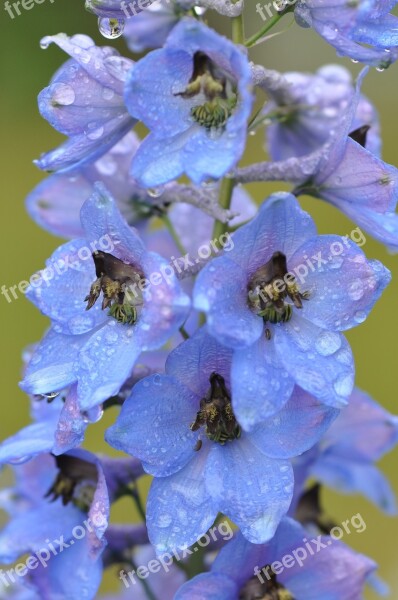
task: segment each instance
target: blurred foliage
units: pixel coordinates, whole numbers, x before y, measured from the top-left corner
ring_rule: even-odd
[[[109,44],[98,33],[95,17],[84,11],[84,0],[46,0],[12,20],[4,10],[1,15],[0,55],[2,91],[0,99],[0,129],[3,137],[1,166],[2,170],[1,237],[1,284],[9,287],[29,278],[41,266],[60,241],[35,226],[24,210],[24,200],[27,194],[44,176],[31,162],[42,153],[57,145],[62,138],[39,116],[36,97],[66,57],[55,45],[44,51],[39,48],[39,41],[42,36],[60,32],[89,34],[100,44]],[[398,279],[396,276],[367,321],[347,336],[352,346],[357,364],[357,384],[391,411],[396,413],[395,366],[396,358],[395,335],[398,325],[397,303]],[[16,384],[20,378],[22,349],[40,338],[47,324],[45,318],[19,293],[19,299],[9,303],[0,295],[1,316],[2,407],[0,426],[1,440],[29,422],[28,401]],[[398,521],[387,517],[361,498],[340,496],[327,491],[324,495],[327,508],[338,523],[361,511],[368,528],[363,534],[354,534],[344,540],[361,552],[369,555],[381,564],[380,574],[391,586],[393,599],[398,593],[398,578],[395,568],[397,553]],[[250,55],[252,59],[274,69],[311,71],[328,62],[344,64],[357,74],[360,67],[337,57],[333,49],[311,31],[296,27],[291,16],[286,16],[277,28],[284,33],[252,49]],[[396,146],[398,126],[395,116],[397,101],[396,76],[398,65],[383,73],[372,71],[365,81],[364,90],[380,111],[384,141],[384,160],[398,165]],[[307,199],[304,204],[316,221],[321,233],[349,234],[355,225],[331,207],[320,201]],[[103,440],[103,429],[114,420],[116,413],[113,408],[104,420],[90,429],[85,446],[92,449],[117,454],[106,446]],[[398,276],[397,260],[381,246],[369,238],[364,249],[368,257],[379,258]],[[250,139],[246,161],[255,161],[264,159],[263,136],[261,132]],[[394,452],[380,463],[398,492],[398,453]],[[246,10],[246,26],[248,36],[264,25],[255,10],[255,1],[249,0]],[[250,185],[249,190],[259,202],[280,186],[272,184]],[[118,520],[128,520],[135,514],[127,501],[121,501],[112,512]],[[209,21],[227,34],[229,23],[211,15]],[[127,52],[124,42],[119,39],[116,44],[123,52]],[[109,585],[114,586],[116,581],[108,579]]]

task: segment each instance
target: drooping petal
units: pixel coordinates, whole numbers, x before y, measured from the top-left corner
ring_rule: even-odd
[[[276,352],[273,340],[267,340],[264,334],[253,345],[241,350],[236,350],[233,355],[231,375],[232,381],[232,399],[234,412],[239,422],[248,432],[256,425],[279,411],[289,399],[293,391],[294,385],[294,380],[285,369]]]
[[[282,518],[287,512],[292,499],[293,487],[293,472],[289,461],[270,459],[257,449],[250,439],[250,434],[243,434],[241,438],[222,446],[216,444],[211,447],[206,472],[206,487],[219,511],[225,514],[237,525],[248,540],[255,544],[264,543],[272,538]]]
[[[17,433],[3,441],[0,446],[0,464],[16,462],[47,452],[51,452],[54,442],[54,432],[58,421],[53,419],[48,420],[32,424],[23,428]]]
[[[196,455],[185,468],[168,477],[156,478],[152,483],[147,502],[147,523],[149,538],[159,554],[179,548],[183,548],[191,545],[199,539],[213,523],[217,514],[217,509],[205,485],[204,472],[208,454],[208,447],[204,446]]]
[[[351,350],[346,340],[341,334],[325,330],[294,314],[290,322],[274,327],[274,341],[276,349],[281,361],[285,368],[298,385],[330,406],[340,408],[346,405],[354,384],[354,365]]]
[[[57,333],[54,329],[50,329],[38,345],[35,350],[31,359],[26,368],[23,379],[19,386],[25,391],[30,394],[44,394],[61,390],[67,387],[76,380],[76,374],[74,366],[76,355],[89,339],[90,333],[82,335],[68,336]]]
[[[146,471],[152,475],[164,477],[172,474],[183,468],[195,455],[195,446],[198,434],[191,431],[190,426],[195,419],[196,414],[199,409],[199,398],[182,383],[168,376],[163,376],[155,374],[142,380],[136,384],[131,395],[125,402],[116,423],[107,430],[106,439],[110,445],[129,454],[140,458]]]
[[[312,396],[297,386],[290,399],[280,412],[266,420],[250,432],[250,439],[260,451],[270,458],[284,459],[298,456],[316,444],[327,431],[341,411],[323,405]]]
[[[162,0],[151,5],[145,10],[135,16],[127,20],[123,34],[126,42],[129,48],[132,52],[142,52],[148,49],[162,47],[174,25],[178,22],[178,17],[175,13],[174,6],[172,6],[166,1]]]
[[[350,239],[337,236],[325,235],[311,239],[301,246],[290,260],[288,265],[290,272],[299,274],[300,287],[311,294],[308,301],[304,301],[300,316],[323,328],[333,331],[341,331],[349,329],[364,321],[391,278],[390,272],[378,261],[368,261],[361,248]]]

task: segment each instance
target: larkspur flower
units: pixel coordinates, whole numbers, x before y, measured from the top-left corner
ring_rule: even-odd
[[[171,353],[166,363],[166,374],[152,376],[141,381],[134,388],[131,396],[124,404],[116,423],[106,432],[106,439],[114,447],[139,458],[146,472],[155,476],[149,495],[147,506],[147,522],[149,538],[159,552],[190,545],[210,527],[219,512],[223,512],[239,526],[246,537],[256,543],[264,542],[272,537],[283,515],[287,512],[292,498],[293,480],[290,459],[312,446],[328,427],[338,412],[321,404],[302,390],[296,389],[291,399],[282,410],[248,433],[242,430],[234,415],[235,397],[231,396],[230,375],[232,351],[222,346],[202,328]]]
[[[86,234],[85,238],[67,243],[56,251],[46,267],[52,270],[53,277],[47,280],[46,285],[32,285],[27,292],[28,296],[52,322],[52,327],[35,350],[27,368],[21,387],[30,394],[45,394],[58,391],[77,382],[77,400],[81,409],[88,410],[117,393],[130,374],[138,357],[142,352],[160,348],[181,326],[189,313],[189,299],[182,291],[167,262],[159,255],[147,251],[136,232],[126,224],[105,188],[97,183],[93,196],[84,205],[81,212],[81,221]],[[99,242],[106,239],[112,255]],[[170,274],[167,278],[160,275],[166,266]],[[103,293],[102,306],[98,300]],[[152,277],[151,282],[143,278]]]
[[[232,365],[232,392],[236,399],[234,409],[239,422],[247,429],[281,408],[291,395],[294,385],[298,385],[327,404],[338,407],[345,405],[353,388],[354,368],[350,347],[342,333],[364,321],[390,279],[390,272],[378,261],[368,261],[360,248],[349,239],[331,235],[318,236],[312,218],[301,209],[295,197],[286,193],[275,194],[264,203],[255,219],[232,235],[234,247],[228,254],[213,259],[199,274],[194,289],[194,308],[206,313],[209,332],[221,343],[234,349]]]
[[[311,27],[329,43],[335,48],[340,56],[347,56],[356,62],[363,62],[381,69],[388,67],[398,57],[398,19],[389,13],[397,1],[387,2],[380,0],[359,0],[351,3],[341,0],[337,2],[314,0],[299,0],[295,6],[295,16],[298,23],[305,27]]]
[[[124,137],[133,126],[135,122],[128,113],[123,102],[123,92],[126,75],[134,62],[121,56],[115,49],[108,47],[97,47],[89,36],[81,35],[70,37],[63,34],[43,38],[41,47],[47,47],[53,42],[71,57],[55,74],[49,86],[40,93],[38,99],[40,113],[57,130],[70,138],[59,147],[43,155],[36,163],[40,169],[51,171],[72,171],[88,163],[92,163],[106,153],[120,140]]]
[[[342,410],[339,416],[326,433],[320,443],[300,458],[295,471],[300,479],[314,478],[323,484],[344,493],[361,493],[389,514],[396,514],[396,503],[394,494],[386,478],[374,464],[398,443],[398,418],[390,414],[361,390],[355,389],[346,408]]]
[[[373,561],[366,557],[353,551],[343,543],[326,536],[319,537],[310,554],[305,547],[305,543],[310,544],[307,531],[292,519],[285,518],[279,526],[273,539],[267,545],[252,545],[240,533],[220,551],[209,572],[197,576],[185,583],[175,596],[175,600],[251,600],[255,598],[273,598],[283,600],[362,600],[365,585],[377,567]],[[297,560],[295,552],[302,547],[307,556],[304,560]],[[272,564],[277,574],[271,570]]]
[[[58,459],[59,469],[51,455],[38,456],[28,463],[15,467],[16,486],[8,491],[12,498],[1,505],[10,515],[10,520],[0,533],[0,559],[3,564],[12,563],[25,553],[32,554],[35,564],[30,570],[25,567],[25,573],[31,586],[43,600],[52,600],[57,597],[94,599],[102,577],[102,564],[101,555],[105,546],[104,535],[107,527],[109,512],[109,497],[103,470],[99,461],[88,452],[77,450]],[[37,551],[42,557],[43,563],[33,556]],[[75,526],[79,528],[78,536],[74,537]],[[87,532],[82,536],[81,530]]]
[[[294,72],[283,75],[289,85],[288,92],[289,102],[277,104],[273,101],[267,103],[264,110],[264,116],[271,120],[272,124],[267,127],[267,144],[272,159],[277,161],[306,155],[318,149],[329,140],[330,134],[340,124],[341,116],[348,108],[354,97],[355,90],[352,81],[352,76],[348,70],[338,65],[325,65],[314,74]],[[363,126],[370,126],[367,136],[366,147],[372,154],[380,155],[381,144],[378,117],[375,109],[366,97],[361,94],[359,98],[354,118],[350,126],[353,132]]]
[[[235,165],[242,155],[246,144],[247,125],[253,101],[251,90],[251,74],[248,59],[239,48],[226,39],[194,19],[184,17],[172,31],[163,49],[153,51],[139,61],[130,72],[126,83],[125,94],[126,105],[131,115],[145,124],[150,132],[140,147],[132,162],[132,175],[141,184],[148,187],[161,185],[178,177],[185,173],[197,184],[209,178],[220,178]]]

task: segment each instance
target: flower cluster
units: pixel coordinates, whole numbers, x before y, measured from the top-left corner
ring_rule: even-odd
[[[27,211],[40,226],[67,239],[32,278],[26,296],[50,321],[42,340],[26,352],[21,389],[29,395],[32,422],[0,444],[0,464],[11,464],[16,482],[0,495],[0,505],[11,517],[0,535],[0,559],[5,564],[28,558],[0,576],[5,589],[15,583],[12,598],[96,599],[104,568],[119,564],[122,589],[137,583],[133,595],[127,590],[112,598],[252,600],[361,600],[366,581],[381,589],[374,562],[336,539],[319,503],[320,485],[364,495],[388,513],[395,513],[394,493],[374,463],[398,442],[398,420],[355,386],[354,356],[344,333],[365,321],[392,278],[386,266],[364,254],[362,227],[388,248],[398,248],[398,171],[381,159],[380,125],[375,107],[360,91],[368,66],[354,82],[342,66],[324,66],[316,73],[278,73],[252,63],[247,50],[267,34],[270,24],[247,41],[244,36],[244,1],[168,0],[154,1],[87,0],[86,7],[98,16],[100,30],[109,40],[123,34],[132,53],[148,51],[144,57],[125,57],[109,46],[98,46],[87,35],[51,35],[42,40],[43,49],[54,43],[69,56],[37,99],[41,115],[68,139],[36,160],[37,167],[51,173],[27,196]],[[300,0],[293,10],[298,24],[312,27],[342,55],[384,69],[397,58],[396,18],[390,14],[391,4],[368,0],[330,5],[320,0]],[[298,202],[304,193],[325,200],[350,217],[357,227],[352,236],[318,235],[314,221]],[[106,443],[128,457],[111,458],[82,450],[86,431],[107,412]],[[241,167],[249,133],[264,128],[269,159]],[[143,523],[112,524],[111,505],[122,497],[132,498]],[[205,19],[212,9],[232,22],[232,40],[209,27]],[[208,536],[223,514],[237,529],[231,542]],[[241,184],[258,181],[264,186],[263,202],[255,203]],[[291,185],[291,190],[267,194],[267,180]],[[152,477],[145,511],[140,477]],[[142,141],[132,129],[139,122],[149,131]],[[307,537],[316,531],[317,552],[311,552]],[[185,552],[179,568],[174,563],[177,551]],[[298,551],[303,543],[309,556],[306,563]],[[281,5],[278,19],[293,9]],[[153,577],[156,565],[163,565],[165,572]],[[262,90],[268,101],[258,110]],[[319,482],[308,491],[309,479]]]

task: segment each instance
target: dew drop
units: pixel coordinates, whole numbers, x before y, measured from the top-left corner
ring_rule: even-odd
[[[52,86],[51,93],[51,100],[54,105],[67,106],[72,105],[75,100],[75,93],[72,87],[66,84],[62,83],[57,83]]]
[[[157,198],[161,196],[162,195],[164,191],[164,187],[158,187],[154,188],[149,188],[147,191],[148,195],[153,198]]]
[[[124,20],[120,19],[110,18],[103,17],[98,19],[98,27],[100,32],[105,38],[110,39],[115,39],[121,36],[124,30],[125,24]]]

